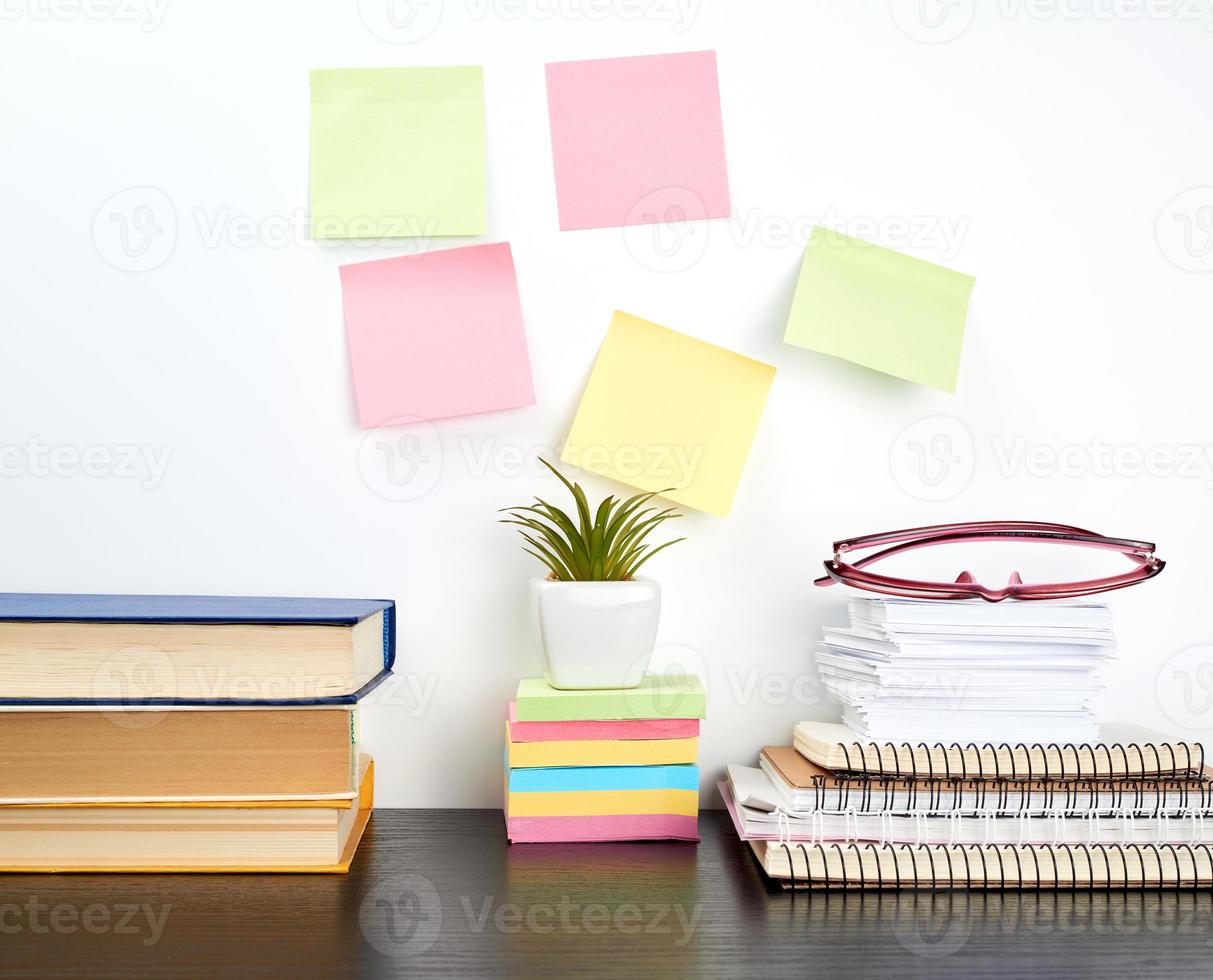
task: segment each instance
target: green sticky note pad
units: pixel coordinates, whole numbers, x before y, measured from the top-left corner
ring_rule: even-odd
[[[698,678],[693,675],[646,675],[639,687],[629,689],[583,690],[564,690],[552,688],[541,678],[524,679],[519,684],[516,695],[516,721],[601,721],[634,719],[703,718],[706,710],[706,695]]]
[[[835,356],[894,376],[949,392],[955,391],[969,300],[975,278],[883,247],[819,227],[814,229],[804,256],[784,339],[788,343]]]
[[[445,67],[354,69],[323,69],[311,71],[311,232],[315,239],[384,238],[482,235],[485,230],[486,196],[486,162],[483,75],[481,67]]]

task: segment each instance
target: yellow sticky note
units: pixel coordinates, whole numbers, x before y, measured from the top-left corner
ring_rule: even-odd
[[[481,66],[461,67],[402,67],[363,69],[324,69],[311,71],[311,235],[317,239],[458,236],[477,236],[485,232],[486,192],[486,159],[483,81]]]
[[[784,338],[785,342],[836,356],[891,375],[948,392],[955,390],[970,294],[975,281],[974,277],[837,232],[815,227],[804,256]]]
[[[646,491],[664,491],[669,500],[722,516],[728,515],[776,368],[639,318],[616,311],[596,361],[561,456],[562,461]]]

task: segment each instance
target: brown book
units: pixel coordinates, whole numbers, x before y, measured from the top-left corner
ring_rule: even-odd
[[[106,803],[54,803],[34,805],[0,805],[0,872],[309,872],[346,873],[373,807],[373,761],[365,754],[359,759],[359,793],[356,798],[253,801]]]
[[[0,712],[0,802],[250,798],[352,796],[356,789],[355,711],[344,708],[204,709],[17,710]]]

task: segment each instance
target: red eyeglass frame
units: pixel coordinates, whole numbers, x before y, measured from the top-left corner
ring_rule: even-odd
[[[1154,555],[1154,543],[1102,536],[1081,528],[1060,524],[1026,521],[989,521],[940,525],[900,530],[835,541],[833,558],[823,563],[827,574],[813,582],[819,588],[839,583],[867,591],[911,598],[938,599],[981,599],[996,603],[1008,598],[1027,600],[1069,598],[1096,594],[1133,585],[1158,575],[1166,564]],[[992,541],[1011,541],[1075,546],[1118,552],[1135,565],[1131,571],[1102,578],[1066,583],[1024,584],[1018,572],[1013,572],[1005,588],[992,589],[979,584],[967,570],[953,582],[941,583],[916,581],[864,571],[870,565],[900,553],[940,545]],[[874,554],[848,562],[842,559],[847,553],[887,545]]]

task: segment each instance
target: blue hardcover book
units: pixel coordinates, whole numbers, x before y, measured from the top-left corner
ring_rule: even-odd
[[[354,704],[390,676],[395,659],[395,603],[389,600],[252,597],[0,593],[0,705],[319,705]]]

